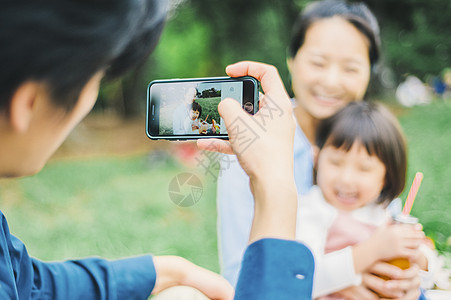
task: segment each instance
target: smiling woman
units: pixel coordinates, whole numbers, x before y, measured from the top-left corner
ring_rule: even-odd
[[[305,41],[294,57],[288,59],[288,65],[292,75],[292,86],[298,105],[294,111],[301,128],[312,128],[312,122],[330,116],[349,102],[362,99],[366,91],[370,77],[370,64],[368,52],[368,40],[355,26],[338,16],[314,22],[306,33]],[[311,132],[305,130],[306,135],[311,142]]]

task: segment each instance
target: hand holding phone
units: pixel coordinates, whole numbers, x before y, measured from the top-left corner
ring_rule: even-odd
[[[215,139],[207,140],[198,140],[197,145],[201,149],[226,153],[235,153],[241,166],[249,176],[251,189],[255,201],[253,222],[249,242],[266,237],[289,239],[295,239],[297,196],[293,173],[293,150],[295,127],[296,127],[290,99],[287,94],[276,68],[265,64],[253,62],[241,62],[227,67],[226,71],[229,76],[253,76],[261,82],[264,95],[259,111],[253,116],[243,111],[236,101],[226,99],[220,103],[219,109],[229,132],[229,141]]]
[[[258,82],[255,78],[247,76],[236,78],[227,77],[157,80],[151,82],[148,87],[147,102],[147,118],[146,131],[149,138],[154,139],[183,140],[205,138],[214,138],[228,139],[228,134],[224,122],[218,111],[218,105],[224,98],[232,98],[239,102],[243,109],[253,115],[258,109]]]

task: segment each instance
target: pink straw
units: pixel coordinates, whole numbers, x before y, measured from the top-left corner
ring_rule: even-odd
[[[404,206],[402,213],[404,215],[409,215],[413,205],[416,196],[422,181],[423,177],[423,173],[419,172],[417,172],[413,181]]]

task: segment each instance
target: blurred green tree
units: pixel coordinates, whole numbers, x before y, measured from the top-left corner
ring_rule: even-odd
[[[265,62],[277,66],[288,91],[291,87],[286,62],[286,47],[289,41],[292,25],[298,14],[311,0],[226,0],[171,0],[175,7],[171,12],[160,42],[149,60],[120,80],[103,85],[96,109],[111,109],[126,117],[133,117],[144,114],[145,108],[146,86],[152,79],[218,76],[225,76],[224,69],[228,64],[243,60],[252,60]],[[376,83],[372,90],[396,86],[404,73],[414,74],[424,79],[427,74],[438,74],[446,67],[451,67],[451,0],[362,0],[372,9],[380,23],[382,40],[383,70],[389,70],[392,75],[391,84],[383,86]]]
[[[394,71],[398,79],[402,75],[407,73],[414,74],[424,79],[427,74],[438,74],[446,67],[451,66],[451,1],[447,0],[400,0],[396,1],[386,0],[367,0],[365,1],[376,14],[380,22],[383,45],[383,53],[385,54],[386,62]]]

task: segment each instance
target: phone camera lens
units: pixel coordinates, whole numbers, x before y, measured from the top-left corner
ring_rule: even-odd
[[[230,87],[229,91],[232,92],[234,92],[234,87]]]

